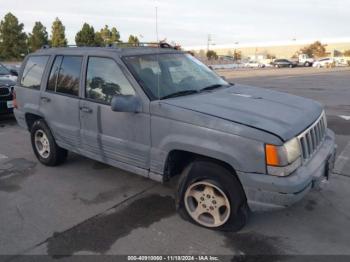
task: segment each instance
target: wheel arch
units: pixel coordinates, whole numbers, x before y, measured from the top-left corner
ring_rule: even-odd
[[[200,154],[194,152],[183,150],[174,149],[168,153],[165,164],[164,169],[164,181],[167,182],[179,177],[184,169],[191,163],[196,160],[200,160],[209,161],[221,166],[229,170],[232,175],[238,180],[243,192],[245,193],[244,188],[239,177],[236,172],[236,169],[231,164],[224,160],[217,158]]]
[[[35,113],[34,113],[29,112],[25,113],[25,120],[27,127],[28,130],[30,131],[32,127],[35,122],[36,121],[42,119],[44,120],[43,116],[40,115]]]

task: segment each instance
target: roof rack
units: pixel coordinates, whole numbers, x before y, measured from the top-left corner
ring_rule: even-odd
[[[107,46],[86,46],[68,45],[64,47],[101,47],[120,48],[137,48],[141,47],[158,48],[165,48],[179,50],[181,49],[181,47],[177,45],[173,46],[165,42],[161,42],[140,42],[136,43],[118,42],[114,43],[106,45]],[[52,47],[49,45],[45,45],[41,47],[43,48],[41,49],[48,49]]]
[[[44,45],[40,48],[43,49],[48,49],[53,47],[48,44],[45,45]],[[63,46],[66,47],[80,47],[76,45],[65,45],[67,46]]]
[[[129,43],[125,43],[121,42],[123,43],[116,43],[112,44],[112,46],[120,48],[127,47],[136,47],[134,48],[141,47],[160,48],[178,49],[179,49],[179,46],[173,46],[165,42],[147,42]]]

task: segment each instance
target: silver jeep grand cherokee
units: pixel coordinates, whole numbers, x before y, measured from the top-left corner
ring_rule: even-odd
[[[333,166],[336,146],[333,132],[328,129],[324,110],[320,104],[311,100],[287,94],[259,88],[228,83],[189,54],[169,48],[140,47],[136,48],[45,48],[27,56],[23,64],[15,90],[15,115],[19,125],[29,130],[34,153],[41,163],[50,166],[61,164],[66,158],[68,150],[154,180],[165,182],[179,175],[176,202],[177,209],[183,217],[201,226],[223,230],[238,230],[244,226],[250,209],[266,209],[286,207],[303,198],[310,189],[327,179]]]

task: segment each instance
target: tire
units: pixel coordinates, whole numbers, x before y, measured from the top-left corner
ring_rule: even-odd
[[[35,121],[30,131],[31,135],[31,141],[33,150],[38,160],[43,164],[47,166],[56,166],[63,163],[67,159],[68,151],[62,148],[57,145],[51,132],[44,120],[40,119],[40,120]]]
[[[179,180],[178,188],[176,198],[176,204],[178,212],[182,218],[195,224],[206,228],[224,231],[238,231],[244,227],[247,222],[249,215],[249,209],[244,191],[236,175],[224,166],[213,161],[200,159],[193,162],[184,169]],[[209,187],[213,188],[212,193],[209,193],[210,197],[206,194]],[[214,219],[214,214],[219,214],[218,219]],[[196,197],[191,195],[196,193]],[[199,214],[196,220],[197,212]]]
[[[291,64],[290,63],[289,68],[293,68],[293,65]]]
[[[305,62],[304,66],[307,67],[311,66],[310,65],[310,63],[309,62]]]

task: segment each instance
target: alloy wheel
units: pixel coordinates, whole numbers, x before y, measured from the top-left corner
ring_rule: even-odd
[[[207,181],[200,181],[189,186],[186,191],[184,200],[186,209],[189,215],[198,223],[206,227],[218,227],[226,223],[229,217],[231,212],[230,203],[225,193],[217,186]]]

